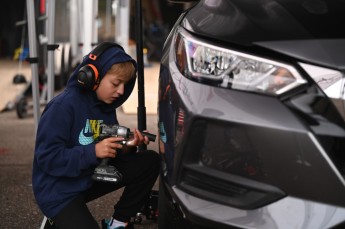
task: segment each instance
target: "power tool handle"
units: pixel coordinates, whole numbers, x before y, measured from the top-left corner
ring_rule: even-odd
[[[156,138],[156,135],[146,132],[142,132],[140,133],[144,136],[147,136],[149,140],[150,141],[155,142]],[[133,136],[133,132],[129,133]]]
[[[147,136],[150,141],[155,142],[156,138],[156,135],[146,132],[141,132],[143,136]]]
[[[101,161],[100,165],[104,165],[104,166],[108,165],[109,159],[110,158],[102,158]]]

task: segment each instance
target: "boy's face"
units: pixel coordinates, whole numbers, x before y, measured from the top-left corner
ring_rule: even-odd
[[[113,103],[116,99],[123,95],[125,90],[125,84],[130,80],[129,77],[125,77],[117,75],[118,74],[110,73],[108,72],[103,78],[100,83],[100,84],[96,90],[97,98],[105,103],[109,104]]]

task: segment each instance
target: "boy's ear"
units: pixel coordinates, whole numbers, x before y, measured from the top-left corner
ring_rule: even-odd
[[[116,47],[120,48],[124,51],[123,47],[116,43],[112,42],[102,42],[92,50],[88,56],[88,59],[92,62],[89,64],[85,65],[79,69],[78,73],[77,74],[77,84],[81,87],[90,90],[96,90],[100,82],[99,71],[95,64],[91,63],[94,62],[108,49],[112,47]]]

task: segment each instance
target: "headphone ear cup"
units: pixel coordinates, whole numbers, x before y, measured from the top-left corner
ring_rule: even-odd
[[[98,72],[97,68],[93,65],[91,63],[80,68],[78,72],[77,79],[77,84],[83,88],[91,90],[95,90],[97,88],[98,84]]]

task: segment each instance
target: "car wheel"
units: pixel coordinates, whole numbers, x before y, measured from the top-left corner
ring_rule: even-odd
[[[160,178],[159,183],[159,189],[158,210],[158,229],[192,229],[196,228],[194,227],[184,219],[180,209],[175,205],[173,203],[169,196],[168,191],[164,186],[164,184],[162,178]]]
[[[170,211],[168,207],[168,201],[167,196],[166,194],[167,190],[165,190],[162,178],[160,178],[159,181],[159,190],[158,209],[158,228],[161,229],[167,228],[167,229],[172,227],[169,227],[171,219],[170,218],[171,214],[169,214],[169,210]]]
[[[20,98],[16,105],[16,111],[18,118],[22,119],[27,117],[28,115],[28,103],[26,98],[25,97],[21,97],[23,98]]]

